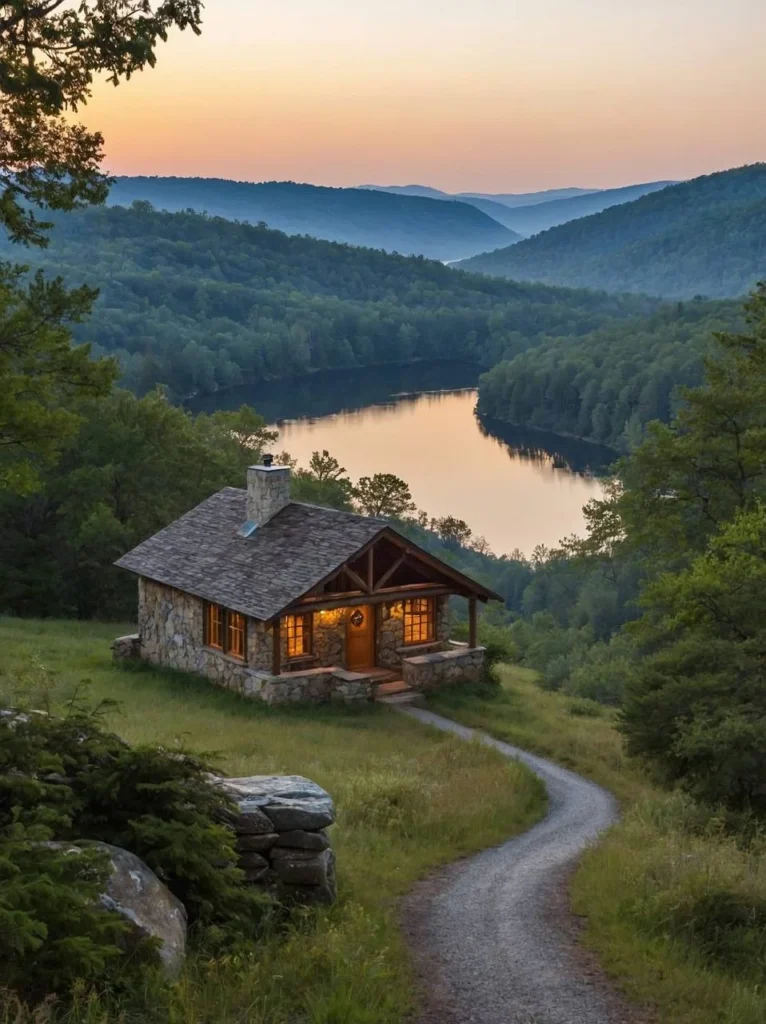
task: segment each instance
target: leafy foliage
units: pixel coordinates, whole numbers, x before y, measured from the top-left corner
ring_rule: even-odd
[[[95,840],[127,849],[144,860],[185,906],[197,938],[214,943],[256,937],[263,916],[264,898],[247,886],[235,864],[234,833],[219,820],[232,803],[212,780],[208,762],[189,753],[152,747],[132,748],[100,727],[93,717],[76,710],[63,719],[37,713],[0,719],[0,922],[14,927],[0,929],[0,983],[20,990],[29,997],[64,988],[75,980],[113,981],[124,970],[125,928],[121,918],[104,912],[96,900],[109,871],[102,853],[86,847],[76,856],[66,855],[65,843]],[[138,966],[153,955],[152,945],[130,953]]]
[[[89,345],[71,348],[70,325],[81,322],[97,293],[86,287],[67,292],[60,280],[46,281],[39,270],[29,285],[22,284],[24,268],[0,264],[0,442],[0,487],[20,492],[33,490],[39,483],[41,468],[51,464],[74,434],[80,421],[72,406],[75,399],[107,393],[118,371],[112,360],[91,361]]]
[[[101,985],[115,981],[120,972],[123,955],[121,947],[127,931],[126,922],[117,915],[104,913],[97,899],[109,870],[108,860],[99,849],[84,849],[76,855],[39,837],[50,835],[47,830],[36,828],[28,832],[18,825],[0,836],[0,988],[15,991],[24,999],[35,1002],[52,992],[66,992],[75,981]],[[137,962],[151,962],[153,950],[148,946],[137,958]]]
[[[104,202],[109,182],[100,171],[103,137],[63,118],[65,111],[76,111],[88,101],[94,73],[106,73],[114,84],[156,61],[156,48],[172,27],[199,29],[202,5],[200,0],[161,0],[156,4],[126,0],[83,0],[75,6],[56,0],[15,0],[0,5],[0,222],[13,240],[44,245],[47,222],[40,222],[30,204],[55,210],[69,210],[84,204]]]
[[[628,452],[642,442],[648,423],[654,420],[668,421],[678,407],[678,388],[700,384],[703,373],[703,360],[713,332],[740,327],[741,307],[734,303],[694,301],[663,309],[646,318],[600,328],[581,339],[562,338],[548,339],[509,360],[498,363],[480,379],[478,412],[498,420],[533,426],[590,439]]]
[[[275,440],[275,433],[265,429],[262,419],[250,410],[193,417],[154,391],[140,400],[128,392],[116,391],[109,397],[82,402],[76,409],[82,418],[80,427],[58,464],[47,469],[40,491],[25,497],[11,494],[0,495],[0,547],[3,551],[0,590],[0,605],[18,614],[68,614],[83,618],[99,617],[116,619],[130,617],[135,606],[135,583],[111,564],[133,545],[157,531],[223,486],[243,486],[247,465],[258,460],[263,449]]]

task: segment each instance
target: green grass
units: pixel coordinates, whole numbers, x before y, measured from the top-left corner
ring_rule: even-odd
[[[396,899],[420,877],[438,865],[497,843],[528,827],[544,813],[544,790],[528,771],[478,744],[465,744],[383,707],[270,709],[241,699],[195,677],[149,669],[134,671],[112,666],[108,642],[131,627],[73,622],[40,622],[0,619],[0,703],[20,700],[59,709],[75,690],[92,705],[103,700],[118,701],[118,707],[108,711],[108,725],[128,740],[217,752],[219,766],[229,774],[294,773],[308,776],[327,788],[337,803],[338,820],[331,833],[338,860],[339,902],[331,908],[300,913],[286,931],[265,936],[250,956],[208,962],[191,956],[182,979],[167,993],[149,992],[143,1011],[134,1013],[128,1005],[123,1020],[185,1024],[390,1024],[404,1020],[413,1008],[409,960],[396,923]],[[84,997],[68,1019],[89,1024],[111,1019],[101,1002]],[[7,1007],[3,1024],[24,1018]]]
[[[661,1024],[764,1024],[766,1020],[766,836],[732,834],[721,816],[679,794],[663,793],[625,756],[613,713],[565,696],[540,690],[531,671],[507,666],[500,669],[501,686],[443,691],[428,702],[434,710],[562,763],[611,789],[622,801],[623,817],[599,845],[585,854],[571,887],[573,910],[586,921],[585,941],[596,950],[603,964],[635,1001],[653,1008]]]

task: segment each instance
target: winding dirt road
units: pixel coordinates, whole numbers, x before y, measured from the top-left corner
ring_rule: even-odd
[[[566,896],[566,880],[581,852],[618,817],[616,802],[608,792],[581,777],[546,760],[423,709],[402,705],[398,710],[422,722],[470,740],[477,739],[522,762],[544,781],[550,799],[546,817],[525,834],[452,866],[420,884],[403,904],[403,923],[419,975],[424,1006],[419,1024],[623,1024],[641,1019],[612,989],[604,976],[576,942]]]

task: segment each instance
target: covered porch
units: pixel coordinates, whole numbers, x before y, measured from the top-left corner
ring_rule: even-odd
[[[456,594],[468,600],[469,649],[477,648],[477,602],[494,596],[482,587],[392,532],[387,530],[268,623],[272,639],[271,676],[329,667],[377,678],[401,676],[405,660],[450,650],[449,598]]]

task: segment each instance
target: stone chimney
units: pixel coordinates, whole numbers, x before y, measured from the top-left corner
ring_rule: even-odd
[[[249,466],[247,470],[247,497],[246,501],[247,519],[258,527],[263,526],[290,502],[291,473],[289,467],[272,465],[273,456],[265,455],[262,465]]]

